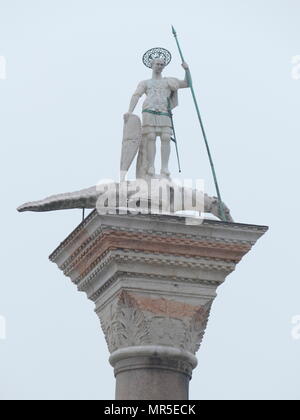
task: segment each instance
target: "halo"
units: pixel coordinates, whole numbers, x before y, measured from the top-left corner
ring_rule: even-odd
[[[148,50],[143,56],[143,64],[149,68],[152,68],[152,61],[155,59],[161,59],[165,62],[165,66],[169,64],[172,58],[172,56],[170,52],[163,48],[158,47]]]

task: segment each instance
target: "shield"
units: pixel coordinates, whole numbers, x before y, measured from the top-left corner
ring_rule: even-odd
[[[133,160],[135,157],[139,148],[141,142],[142,134],[141,120],[137,115],[131,114],[128,119],[128,121],[124,123],[123,136],[121,156],[120,169],[123,178],[131,166]]]

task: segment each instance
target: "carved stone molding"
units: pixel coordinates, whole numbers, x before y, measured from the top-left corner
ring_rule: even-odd
[[[116,376],[116,399],[144,399],[146,394],[149,399],[181,399],[188,399],[188,384],[197,362],[195,355],[201,344],[218,287],[234,269],[241,259],[267,230],[265,226],[247,225],[206,220],[202,224],[189,225],[184,217],[152,215],[100,215],[93,211],[49,257],[94,304],[111,355],[110,360]]]
[[[111,354],[109,361],[115,369],[115,373],[116,377],[120,373],[138,369],[149,368],[150,364],[152,369],[162,369],[179,372],[190,377],[191,378],[193,369],[197,366],[197,358],[189,352],[176,349],[176,348],[166,346],[150,345],[145,346],[133,347],[119,349]]]
[[[210,301],[203,305],[196,306],[178,301],[166,299],[161,297],[156,298],[139,295],[122,290],[105,308],[97,311],[110,353],[119,349],[133,346],[150,345],[157,345],[173,347],[184,350],[194,354],[199,349],[206,327],[211,307],[212,302]]]
[[[120,348],[133,346],[150,344],[148,324],[143,313],[139,308],[133,296],[126,292],[122,291],[111,304],[107,306],[106,310],[100,316],[101,325],[104,332],[108,347],[110,352],[114,352]]]
[[[93,211],[75,230],[49,257],[77,286],[79,291],[84,291],[95,304],[110,352],[125,348],[153,345],[171,347],[194,354],[199,349],[207,323],[212,303],[216,296],[216,289],[234,269],[236,265],[268,228],[261,226],[219,222],[208,220],[199,225],[188,225],[184,217],[151,215],[100,215]]]

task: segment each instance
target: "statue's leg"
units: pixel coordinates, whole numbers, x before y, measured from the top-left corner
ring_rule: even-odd
[[[169,160],[171,148],[170,144],[171,138],[170,139],[170,134],[165,133],[161,135],[161,175],[169,177],[170,173],[168,167]]]
[[[141,144],[140,144],[136,165],[136,178],[139,179],[144,179],[147,175],[148,168],[147,153],[147,136],[143,135],[141,140]]]
[[[155,169],[154,164],[155,166],[156,145],[156,137],[155,133],[149,133],[147,136],[147,148],[148,168],[148,174],[151,176],[155,175]]]

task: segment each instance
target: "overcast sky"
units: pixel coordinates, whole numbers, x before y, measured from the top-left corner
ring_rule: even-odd
[[[0,399],[113,399],[115,379],[108,361],[109,353],[93,305],[48,259],[48,255],[81,221],[80,210],[38,214],[18,214],[15,209],[20,204],[56,193],[70,191],[94,185],[102,178],[117,178],[123,125],[122,114],[127,111],[130,98],[138,82],[149,77],[151,72],[141,62],[142,54],[151,47],[162,46],[172,51],[173,59],[164,74],[183,78],[184,74],[170,27],[175,26],[192,73],[195,88],[215,163],[222,194],[236,221],[270,226],[270,230],[241,262],[218,291],[202,346],[198,354],[199,362],[190,385],[190,398],[198,399],[300,399],[300,339],[292,335],[292,318],[300,314],[299,241],[298,213],[299,209],[300,71],[297,66],[300,49],[300,0],[191,0],[187,2],[175,0],[152,1],[48,0],[0,0],[0,117],[2,198],[0,324],[6,322],[6,340],[0,329]],[[207,194],[215,194],[207,158],[190,92],[180,91],[180,104],[174,113],[184,178],[204,178]],[[177,177],[176,157],[173,149],[170,167]]]

